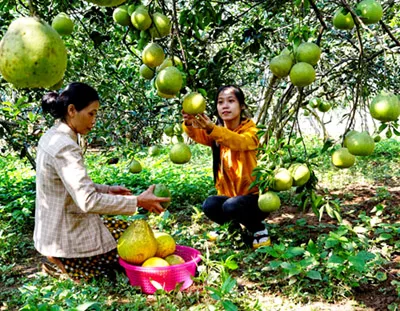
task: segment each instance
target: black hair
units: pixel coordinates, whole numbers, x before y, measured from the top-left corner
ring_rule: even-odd
[[[80,111],[89,105],[94,101],[99,100],[99,96],[96,90],[90,86],[84,83],[79,82],[70,83],[59,95],[57,92],[50,92],[44,95],[41,102],[43,113],[50,113],[54,118],[58,118],[65,119],[70,104],[74,105],[76,110]]]
[[[245,102],[245,97],[243,92],[238,86],[232,85],[225,85],[218,88],[215,98],[214,102],[215,108],[215,114],[217,117],[216,125],[223,126],[223,122],[222,118],[218,114],[217,107],[219,94],[226,89],[233,89],[234,94],[238,100],[239,104],[243,111],[248,108]],[[220,156],[220,145],[214,140],[212,143],[213,169],[214,185],[217,179],[219,166],[221,161]],[[243,117],[240,118],[243,119]]]

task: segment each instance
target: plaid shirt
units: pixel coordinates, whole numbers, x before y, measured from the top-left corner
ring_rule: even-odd
[[[85,167],[81,149],[77,143],[77,135],[70,127],[63,122],[59,122],[46,132],[39,141],[37,155],[36,190],[36,201],[34,239],[35,248],[43,255],[50,256],[71,258],[88,257],[108,252],[116,247],[116,243],[113,237],[101,220],[99,214],[123,214],[130,215],[135,213],[137,208],[137,196],[113,195],[107,193],[110,186],[95,184],[89,177]]]

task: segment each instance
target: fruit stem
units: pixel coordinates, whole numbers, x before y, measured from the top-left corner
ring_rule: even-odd
[[[32,17],[37,15],[36,14],[32,1],[32,0],[28,0],[28,3],[30,14]]]

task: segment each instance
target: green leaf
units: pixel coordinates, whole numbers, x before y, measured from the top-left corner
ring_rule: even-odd
[[[223,300],[222,303],[223,306],[226,311],[237,311],[238,309],[234,303],[228,300]]]
[[[287,259],[295,257],[303,254],[304,253],[304,249],[301,247],[289,247],[283,255],[282,257]]]
[[[311,270],[306,273],[306,275],[307,277],[314,280],[322,280],[322,278],[320,272],[315,270]]]
[[[339,256],[334,254],[328,259],[328,264],[339,265],[343,264],[345,260]]]
[[[236,284],[236,280],[234,279],[229,275],[225,280],[221,288],[223,293],[229,293],[233,288]]]
[[[312,254],[312,255],[316,255],[319,251],[314,242],[312,241],[314,240],[309,240],[309,242],[308,242],[306,250]]]

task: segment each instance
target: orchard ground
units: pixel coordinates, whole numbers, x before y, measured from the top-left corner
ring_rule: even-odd
[[[150,182],[167,184],[172,194],[172,204],[164,215],[147,217],[150,225],[171,233],[179,244],[191,246],[200,250],[204,257],[193,285],[182,293],[173,292],[169,294],[143,295],[139,290],[128,285],[122,274],[115,285],[105,282],[93,282],[77,285],[68,280],[58,279],[43,275],[39,270],[40,256],[34,249],[32,241],[34,190],[34,173],[28,165],[15,158],[1,158],[0,188],[6,189],[7,195],[0,196],[0,245],[1,280],[0,291],[1,310],[36,310],[40,304],[48,308],[58,306],[69,310],[85,303],[92,303],[92,309],[105,310],[208,310],[206,306],[213,305],[219,310],[223,310],[222,301],[227,301],[237,306],[237,310],[317,310],[364,311],[397,310],[400,303],[400,189],[399,140],[384,140],[377,145],[373,155],[358,159],[354,167],[343,170],[332,168],[328,154],[321,155],[316,173],[319,180],[317,192],[325,198],[339,203],[344,224],[356,228],[363,228],[363,233],[371,244],[371,252],[381,254],[386,260],[365,270],[361,267],[361,274],[345,262],[346,269],[343,275],[336,272],[339,268],[322,270],[330,276],[337,273],[333,283],[320,283],[301,274],[290,276],[279,270],[271,270],[270,263],[279,259],[293,265],[301,261],[300,257],[273,257],[264,252],[255,252],[243,244],[240,235],[230,232],[226,226],[217,226],[206,218],[200,211],[201,202],[208,195],[213,194],[210,151],[198,145],[191,147],[193,155],[189,163],[182,165],[170,164],[168,157],[168,146],[164,147],[160,155],[155,157],[147,157],[147,149],[134,154],[144,165],[140,174],[129,174],[129,159],[122,159],[116,164],[107,166],[107,158],[116,154],[89,151],[87,157],[90,173],[95,182],[102,182],[123,184],[137,192],[145,189]],[[288,246],[303,246],[333,232],[337,234],[343,227],[325,213],[320,221],[312,211],[299,211],[293,190],[282,193],[282,207],[267,220],[273,244],[286,251]],[[341,236],[356,246],[361,241],[353,234]],[[209,231],[217,231],[218,237],[214,242],[206,238]],[[359,286],[351,288],[350,279],[359,280]],[[334,247],[330,248],[325,245],[327,251],[350,251]],[[217,301],[210,291],[215,290],[222,298]],[[230,279],[235,285],[225,293],[223,288],[229,288]],[[320,266],[324,265],[326,260],[320,260]]]

